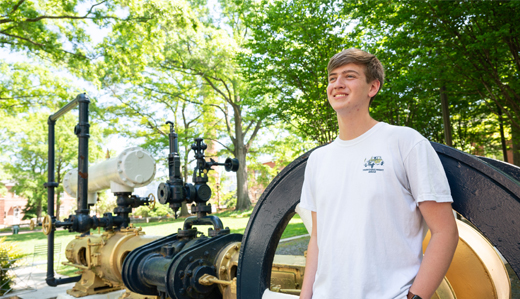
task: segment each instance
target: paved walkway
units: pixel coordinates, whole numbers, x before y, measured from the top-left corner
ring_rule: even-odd
[[[46,270],[42,267],[25,267],[14,270],[14,274],[18,277],[15,280],[15,286],[13,291],[1,297],[0,298],[9,298],[34,299],[42,299],[55,298],[61,294],[65,294],[67,289],[71,289],[74,283],[65,284],[55,287],[48,286],[45,281],[46,277]],[[59,279],[60,275],[57,276]]]

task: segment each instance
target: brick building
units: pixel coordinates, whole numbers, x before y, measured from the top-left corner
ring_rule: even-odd
[[[14,182],[4,181],[1,183],[6,187],[8,192],[3,196],[0,195],[0,227],[4,227],[9,226],[16,224],[20,224],[29,223],[29,220],[22,220],[24,215],[23,210],[27,203],[27,199],[15,194],[12,190],[15,184]],[[62,193],[60,198],[62,203],[60,207],[60,218],[71,213],[75,209],[76,203],[76,199],[71,197],[67,193]]]

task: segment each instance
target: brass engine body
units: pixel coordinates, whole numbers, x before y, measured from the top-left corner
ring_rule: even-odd
[[[149,236],[144,234],[140,228],[128,228],[117,232],[109,231],[99,234],[78,236],[66,246],[66,257],[69,262],[64,262],[63,264],[76,267],[81,271],[82,276],[81,280],[76,283],[73,289],[67,291],[67,293],[75,297],[81,297],[94,294],[106,293],[117,290],[124,289],[121,272],[123,262],[128,253],[136,248],[158,239],[163,236]]]

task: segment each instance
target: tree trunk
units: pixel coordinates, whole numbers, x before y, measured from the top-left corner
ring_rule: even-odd
[[[503,156],[503,160],[506,162],[508,162],[507,148],[506,143],[503,125],[502,111],[500,107],[497,105],[498,116],[500,131],[502,148]]]
[[[246,151],[242,143],[236,151],[236,157],[239,161],[239,168],[236,174],[237,180],[237,201],[236,210],[243,210],[247,209],[251,206],[251,202],[248,193],[248,181],[247,177],[246,156]]]
[[[56,220],[59,220],[60,214],[60,209],[61,203],[60,196],[59,192],[58,192],[56,200],[56,209],[55,214]]]
[[[512,136],[512,140],[513,160],[513,164],[517,166],[520,166],[520,128],[519,128],[513,124],[511,126]]]
[[[451,147],[453,146],[452,141],[451,124],[450,119],[449,106],[448,99],[446,91],[446,87],[443,85],[440,89],[440,96],[441,100],[442,112],[444,127],[444,132],[446,146],[447,145]]]

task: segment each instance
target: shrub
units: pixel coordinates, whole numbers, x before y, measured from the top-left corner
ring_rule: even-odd
[[[232,191],[223,195],[221,200],[221,204],[226,205],[227,208],[232,208],[236,207],[237,200],[236,191]]]
[[[4,237],[0,239],[0,265],[1,269],[0,274],[0,295],[4,295],[5,292],[9,291],[12,287],[12,280],[13,276],[8,271],[13,268],[19,264],[20,258],[24,257],[26,254],[23,253],[20,248],[17,247],[16,243],[6,242]]]

